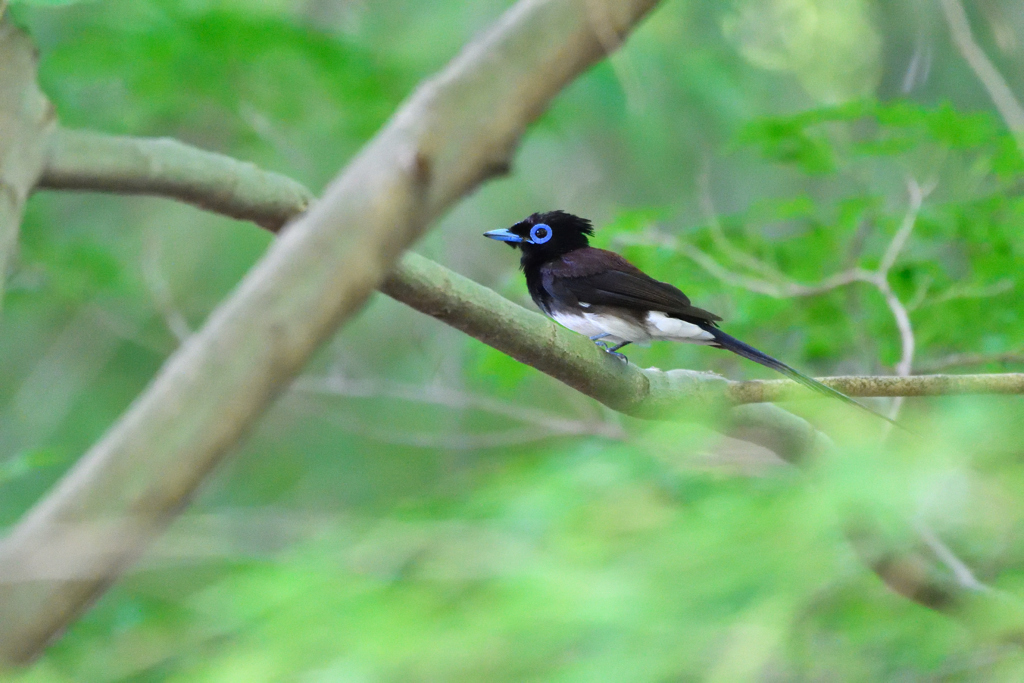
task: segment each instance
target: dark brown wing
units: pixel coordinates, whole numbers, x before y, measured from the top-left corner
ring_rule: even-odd
[[[692,305],[685,294],[670,284],[658,281],[648,276],[616,253],[594,248],[575,250],[542,268],[542,278],[545,289],[556,298],[565,299],[568,293],[579,302],[595,306],[612,306],[634,310],[648,310],[661,311],[673,316],[698,322],[714,323],[722,318]]]

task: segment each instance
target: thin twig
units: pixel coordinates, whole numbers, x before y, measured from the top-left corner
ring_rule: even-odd
[[[901,341],[901,357],[895,366],[896,374],[900,376],[908,376],[911,372],[915,351],[915,339],[912,324],[906,309],[886,281],[881,281],[877,285],[893,315]]]
[[[977,285],[969,283],[956,283],[935,297],[928,298],[922,294],[916,294],[908,304],[910,310],[921,309],[954,301],[963,300],[992,298],[1014,290],[1016,286],[1015,280],[1011,278],[1003,278],[993,283],[985,285]]]
[[[710,227],[710,231],[715,247],[721,251],[735,263],[758,273],[764,278],[777,281],[786,278],[783,274],[771,265],[735,247],[725,233],[714,202],[710,176],[709,161],[705,158],[703,171],[698,175],[698,192],[701,210]]]
[[[875,275],[875,285],[883,297],[893,316],[901,340],[901,356],[895,367],[896,375],[904,377],[911,374],[916,347],[914,331],[907,309],[894,291],[889,281],[889,274],[907,243],[914,229],[925,198],[934,190],[935,185],[934,181],[923,187],[913,178],[909,178],[907,182],[909,201],[903,220],[883,255]],[[890,420],[896,420],[904,404],[904,397],[895,397],[890,405],[887,414]],[[884,426],[883,439],[891,430],[892,424]]]
[[[543,428],[525,427],[477,433],[435,432],[400,429],[370,423],[348,415],[326,410],[321,414],[345,431],[367,440],[379,443],[417,448],[445,451],[473,451],[506,448],[534,443],[561,436],[586,436],[586,432],[558,432]]]
[[[1024,349],[1002,353],[985,354],[981,353],[962,353],[954,354],[920,365],[916,371],[922,374],[940,372],[949,368],[985,365],[992,363],[1008,363],[1017,364],[1024,363]]]
[[[193,333],[192,329],[183,313],[176,307],[168,284],[160,266],[161,250],[160,236],[155,232],[150,235],[143,252],[142,267],[143,279],[153,301],[156,309],[160,314],[168,330],[172,334],[179,344],[183,344]]]
[[[498,443],[503,446],[513,442],[533,441],[555,435],[591,435],[618,440],[625,438],[625,433],[621,426],[603,421],[590,422],[559,417],[542,410],[510,403],[484,395],[471,393],[439,385],[420,386],[376,380],[358,380],[334,375],[330,376],[301,378],[292,385],[292,392],[359,398],[385,398],[441,406],[463,411],[478,410],[528,425],[530,429],[501,432],[501,436],[489,436],[499,441],[480,441],[485,435],[464,435],[467,443]],[[428,439],[419,433],[414,439],[407,439],[423,445]],[[384,436],[384,432],[374,432]]]
[[[950,569],[960,586],[966,589],[977,591],[986,591],[991,589],[976,578],[972,571],[938,536],[925,522],[919,521],[915,526],[920,537],[942,563]]]
[[[1024,150],[1024,110],[1004,79],[974,38],[966,12],[960,0],[940,0],[955,45],[985,88],[1010,131],[1016,138],[1019,146]]]
[[[855,268],[835,274],[817,283],[807,284],[787,280],[772,281],[735,272],[724,266],[704,251],[692,245],[662,231],[649,229],[637,235],[623,235],[615,239],[617,244],[633,246],[658,246],[668,248],[687,256],[712,276],[727,284],[778,299],[816,296],[855,282],[875,283],[874,273],[859,268]]]
[[[911,374],[916,343],[912,324],[906,309],[894,292],[886,279],[880,279],[876,284],[893,316],[897,327],[901,343],[901,356],[895,367],[897,376],[904,377]],[[902,408],[904,397],[896,397],[892,401],[886,414],[890,420],[896,420]],[[883,439],[891,430],[892,424],[888,423],[884,426]]]
[[[933,181],[923,188],[914,178],[909,178],[907,182],[907,190],[909,198],[909,204],[899,228],[890,242],[880,262],[877,272],[882,278],[887,277],[905,246],[915,226],[924,201],[931,193],[937,184]]]

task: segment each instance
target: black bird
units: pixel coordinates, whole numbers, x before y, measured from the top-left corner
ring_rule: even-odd
[[[563,211],[551,211],[532,215],[509,228],[489,231],[485,236],[521,250],[521,264],[532,299],[543,312],[565,327],[587,336],[606,351],[625,361],[626,357],[617,351],[630,343],[668,340],[699,344],[727,350],[774,370],[809,388],[858,407],[892,423],[897,424],[844,394],[821,383],[722,331],[718,326],[719,316],[692,305],[689,298],[674,286],[651,278],[616,253],[589,246],[589,237],[594,233],[590,221]]]

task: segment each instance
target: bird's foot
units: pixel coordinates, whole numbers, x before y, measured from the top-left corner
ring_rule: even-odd
[[[599,348],[622,361],[628,363],[627,357],[623,354],[618,352],[617,350],[630,343],[628,342],[622,342],[613,346],[609,346],[609,344],[601,340],[606,337],[610,337],[610,333],[603,333],[589,337]]]
[[[627,357],[623,354],[617,351],[630,343],[629,341],[624,341],[609,348],[605,348],[606,352],[626,363],[628,363]]]

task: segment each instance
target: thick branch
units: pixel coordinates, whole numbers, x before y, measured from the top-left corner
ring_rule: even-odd
[[[60,129],[54,133],[48,147],[44,172],[36,187],[41,189],[107,191],[123,194],[147,194],[173,198],[218,213],[239,219],[248,220],[275,231],[306,209],[313,195],[301,184],[285,176],[261,170],[253,164],[194,148],[172,139],[153,139],[113,136],[90,132]]]
[[[324,198],[290,226],[196,335],[176,352],[129,410],[40,503],[24,517],[0,546],[0,573],[35,564],[38,550],[71,540],[62,535],[68,524],[108,519],[119,544],[114,552],[92,559],[93,566],[69,574],[102,578],[0,586],[0,660],[28,661],[132,562],[185,504],[211,468],[244,435],[273,398],[291,380],[322,341],[358,309],[389,272],[404,249],[423,232],[428,222],[489,176],[506,168],[520,134],[560,89],[605,53],[609,35],[620,41],[657,0],[522,0],[437,76],[423,84],[325,192]]]

